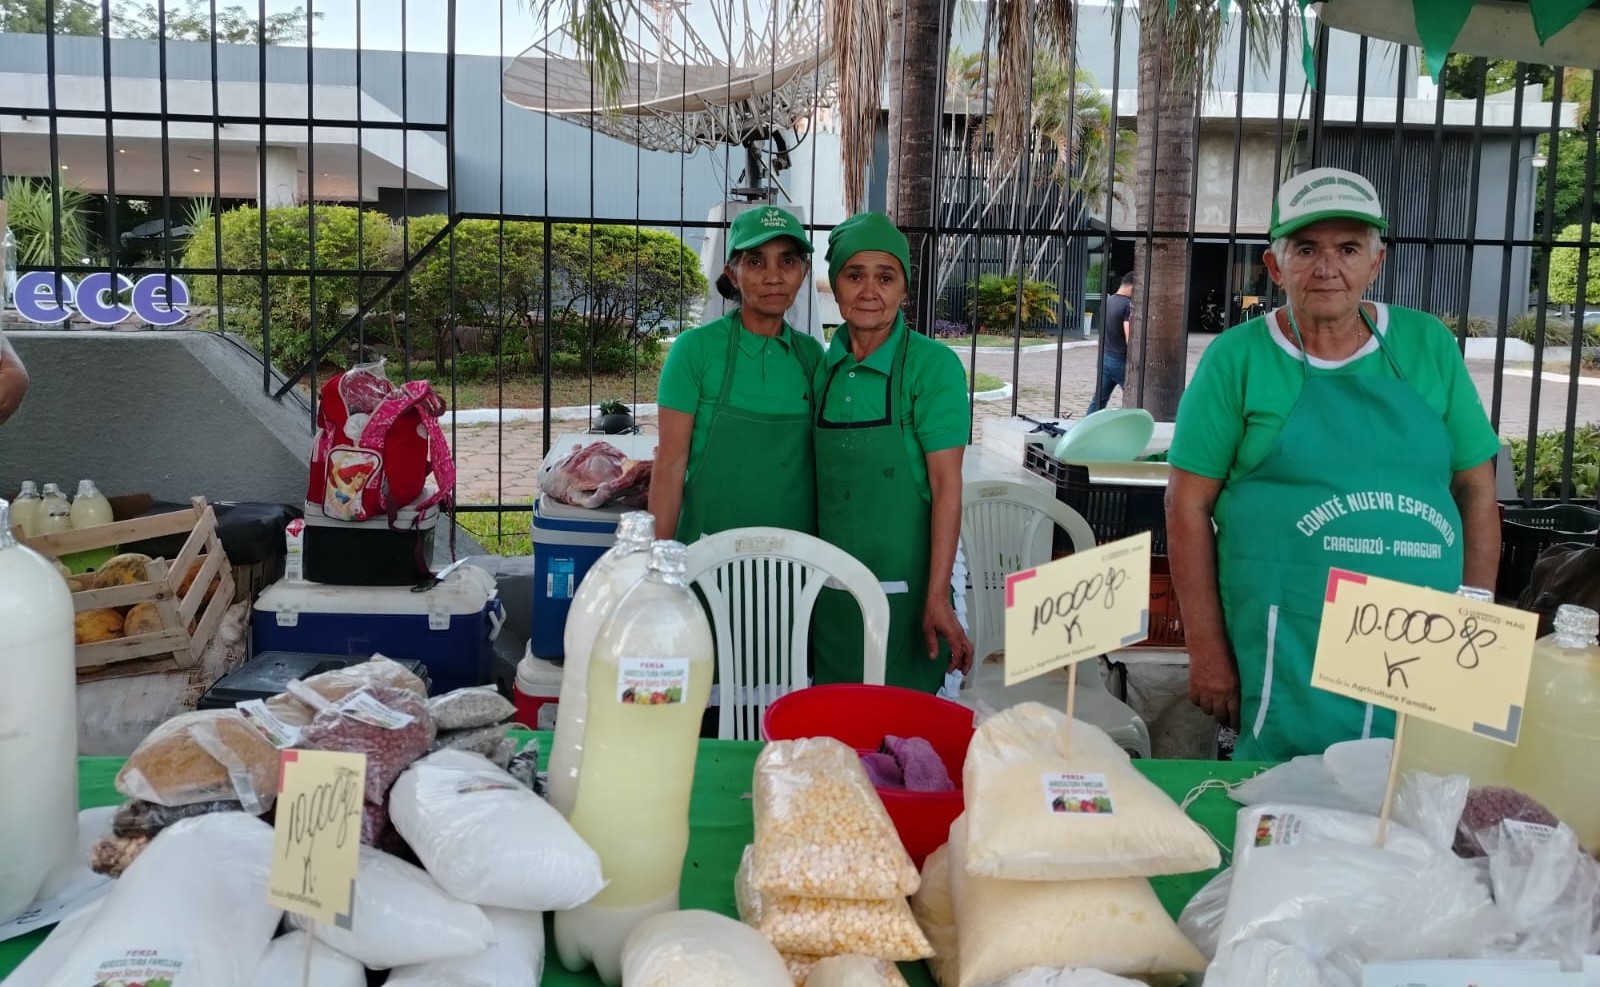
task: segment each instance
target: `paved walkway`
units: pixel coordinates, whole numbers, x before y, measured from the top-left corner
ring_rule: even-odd
[[[463,502],[529,503],[537,490],[537,474],[542,460],[543,424],[539,422],[513,422],[502,425],[463,425],[456,428],[454,440],[460,497]],[[976,368],[1017,384],[1017,412],[1037,418],[1081,417],[1091,399],[1095,382],[1097,349],[1092,343],[1066,343],[1059,354],[1054,350],[1014,355],[1009,349],[979,348]],[[1536,380],[1524,368],[1512,367],[1502,380],[1500,431],[1505,437],[1526,437]],[[1559,429],[1565,425],[1571,385],[1565,378],[1539,378],[1539,430]],[[1600,421],[1600,378],[1587,378],[1576,388],[1577,422]],[[976,404],[974,442],[981,437],[983,421],[1012,416],[1010,399]],[[1471,361],[1468,366],[1487,408],[1493,396],[1494,369],[1492,362]],[[1192,336],[1188,349],[1188,370],[1191,376],[1201,354],[1215,336]],[[587,421],[552,421],[552,435],[587,431]],[[642,416],[639,422],[646,433],[655,432],[655,416]],[[1123,398],[1119,390],[1111,404],[1120,407]],[[970,351],[961,350],[962,362],[970,362]],[[1058,373],[1060,384],[1059,416],[1056,400]]]

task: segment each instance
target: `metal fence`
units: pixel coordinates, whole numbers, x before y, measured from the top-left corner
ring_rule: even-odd
[[[559,27],[539,5],[378,0],[341,4],[155,4],[152,24],[109,0],[29,0],[0,28],[0,164],[24,272],[46,272],[60,298],[66,283],[102,273],[125,301],[143,274],[187,282],[187,328],[227,332],[261,355],[261,388],[313,411],[319,383],[340,367],[383,356],[396,376],[433,378],[453,407],[484,406],[487,429],[453,418],[452,441],[492,448],[501,477],[461,499],[466,510],[514,505],[527,493],[504,482],[508,458],[544,452],[558,430],[587,427],[601,399],[651,404],[663,341],[706,311],[723,204],[760,192],[801,208],[819,239],[845,215],[843,128],[827,108],[776,121],[782,99],[746,100],[748,140],[684,153],[649,150],[605,134],[607,115],[570,110],[599,92],[558,92]],[[1385,195],[1390,256],[1373,298],[1429,310],[1455,327],[1501,435],[1522,440],[1523,498],[1594,496],[1580,427],[1600,418],[1592,359],[1600,318],[1553,304],[1576,254],[1576,285],[1589,284],[1599,95],[1584,77],[1518,63],[1509,75],[1542,80],[1505,94],[1489,83],[1506,69],[1481,60],[1453,66],[1457,94],[1428,83],[1415,49],[1311,26],[1317,88],[1307,85],[1297,5],[1285,1],[1253,30],[1245,17],[1221,27],[1192,116],[1178,131],[1134,135],[1141,80],[1136,5],[1082,3],[1077,8],[1077,75],[1047,92],[1040,55],[1031,56],[1033,111],[1024,154],[1006,164],[996,152],[988,109],[1003,66],[990,7],[958,4],[949,26],[955,48],[986,55],[950,84],[938,119],[934,210],[900,225],[929,239],[913,314],[921,330],[970,334],[959,350],[972,369],[976,429],[993,416],[1080,414],[1098,370],[1096,309],[1119,275],[1160,242],[1183,247],[1183,291],[1160,295],[1147,272],[1135,294],[1145,356],[1156,327],[1177,326],[1188,367],[1214,330],[1275,304],[1261,266],[1266,206],[1283,177],[1297,168],[1331,163],[1365,172]],[[1134,148],[1159,160],[1188,146],[1189,221],[1176,229],[1155,224]],[[866,203],[888,208],[889,119],[897,93],[885,92]],[[1018,274],[1017,301],[1035,280],[1048,301],[984,310],[980,279]],[[1537,486],[1539,432],[1559,432],[1555,490]],[[533,451],[510,410],[543,409]],[[526,107],[540,74],[563,113]],[[826,333],[828,293],[819,267],[815,323]],[[834,90],[822,64],[806,64],[825,103]],[[1011,385],[999,401],[979,400],[986,376]],[[635,65],[626,84],[643,87],[650,73]],[[661,24],[678,6],[650,5]],[[1144,378],[1125,400],[1146,400]],[[1180,302],[1152,312],[1155,295]],[[579,407],[565,423],[552,409]]]

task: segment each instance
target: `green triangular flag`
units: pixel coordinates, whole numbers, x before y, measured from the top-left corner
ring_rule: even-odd
[[[1318,87],[1312,31],[1307,12],[1307,6],[1313,0],[1300,0],[1302,39],[1302,60],[1303,70],[1311,90],[1315,91]]]
[[[1169,18],[1175,18],[1177,14],[1177,0],[1168,0]]]
[[[1571,24],[1590,4],[1591,0],[1528,0],[1537,36],[1542,44]]]
[[[1412,0],[1416,28],[1424,53],[1426,66],[1433,81],[1437,83],[1451,48],[1471,13],[1472,3],[1459,0]]]
[[[1218,0],[1221,22],[1224,27],[1228,25],[1230,16],[1231,4],[1231,0]]]

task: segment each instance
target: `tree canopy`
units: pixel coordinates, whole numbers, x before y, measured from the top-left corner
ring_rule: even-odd
[[[165,4],[164,25],[159,3],[119,0],[111,6],[111,37],[155,40],[164,35],[167,40],[210,41],[213,37],[212,8],[209,0],[174,0]],[[303,42],[309,37],[310,22],[304,7],[267,15],[263,21],[243,5],[232,4],[215,8],[215,38],[218,42],[279,44]],[[54,32],[61,36],[100,36],[105,33],[100,0],[54,0]],[[46,0],[0,0],[0,33],[47,33]],[[320,12],[310,15],[313,20],[323,16]]]

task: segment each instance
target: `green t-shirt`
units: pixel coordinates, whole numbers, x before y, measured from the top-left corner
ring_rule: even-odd
[[[926,490],[928,478],[925,456],[929,453],[966,445],[970,431],[970,415],[965,368],[952,348],[909,330],[901,323],[886,342],[859,363],[849,351],[847,326],[841,326],[832,338],[823,367],[819,369],[815,387],[825,417],[833,423],[870,422],[886,417],[886,396],[898,403],[902,392],[910,398],[909,407],[895,408],[905,428],[905,444],[914,479]],[[886,390],[902,337],[906,340],[905,387],[895,386],[892,395]]]
[[[1206,349],[1180,402],[1169,458],[1170,465],[1212,479],[1231,480],[1253,468],[1271,453],[1302,391],[1304,372],[1298,347],[1278,329],[1275,311],[1224,332]],[[1395,376],[1395,365],[1443,423],[1451,441],[1451,469],[1458,471],[1479,465],[1497,455],[1500,441],[1490,424],[1451,331],[1435,317],[1413,309],[1376,304],[1375,330],[1383,339],[1382,347],[1374,336],[1351,358],[1336,363],[1311,357],[1312,373]],[[1404,430],[1407,423],[1397,421],[1393,427]]]
[[[708,440],[712,423],[712,411],[719,398],[727,365],[729,333],[739,333],[734,371],[728,401],[735,409],[772,414],[812,414],[812,397],[807,374],[823,364],[822,344],[810,336],[796,332],[786,323],[774,337],[764,337],[743,329],[737,309],[720,318],[682,333],[669,348],[658,385],[658,405],[695,416],[688,465],[691,471]]]

